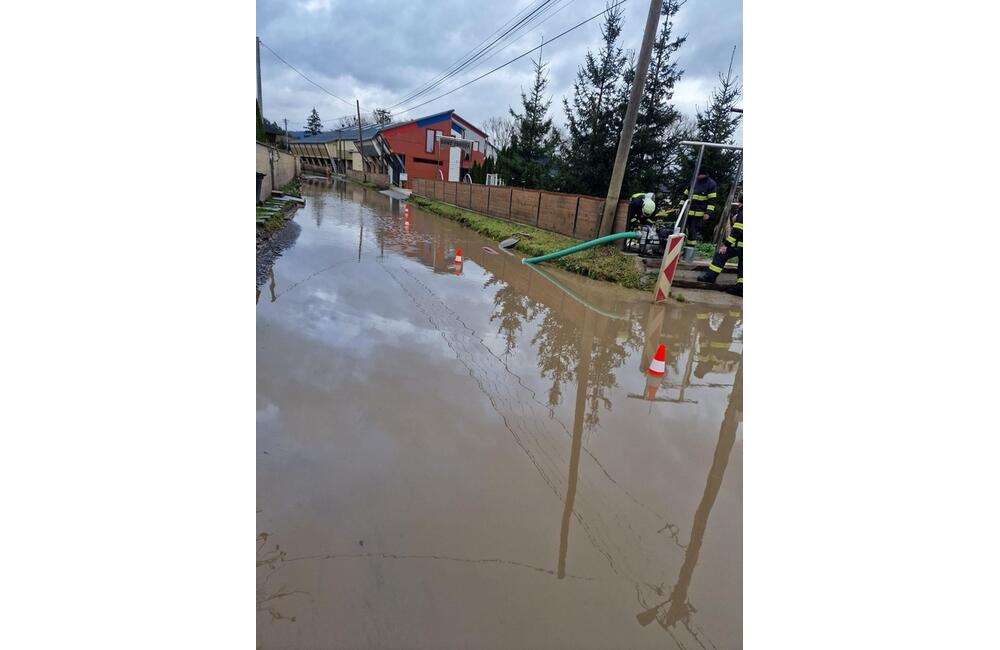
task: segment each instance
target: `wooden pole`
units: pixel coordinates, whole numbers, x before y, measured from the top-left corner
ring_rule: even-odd
[[[365,166],[363,148],[362,129],[360,107],[359,100],[356,99],[358,127],[358,133],[359,137],[358,146],[359,155],[361,159],[362,170],[363,174],[363,181],[367,183],[367,176]]]
[[[658,19],[662,5],[662,0],[650,0],[645,29],[636,68],[613,169],[599,227],[599,236],[604,236],[611,233],[619,199],[624,172],[648,70]]]

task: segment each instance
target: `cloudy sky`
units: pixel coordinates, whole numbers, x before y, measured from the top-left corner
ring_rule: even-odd
[[[436,78],[523,9],[543,0],[441,2],[437,0],[257,0],[257,36],[289,63],[333,93],[351,102],[347,104],[323,92],[295,73],[261,46],[261,75],[264,112],[268,118],[278,122],[287,117],[290,130],[301,130],[311,109],[315,106],[327,128],[334,127],[336,118],[353,112],[355,97],[366,114],[374,107],[394,105],[412,90]],[[458,86],[554,36],[605,8],[605,0],[555,0],[539,17],[540,24],[524,31],[521,36],[478,66],[464,71],[427,95],[393,109],[394,118],[417,117],[452,108],[475,125],[494,115],[506,114],[507,106],[520,107],[520,89],[530,83],[533,54],[452,94],[407,112],[399,112]],[[742,77],[742,0],[687,0],[675,18],[675,33],[689,35],[677,58],[685,72],[673,99],[682,112],[693,115],[696,106],[704,107],[720,72],[726,71],[734,44],[737,48],[733,70]],[[600,42],[600,17],[544,47],[543,56],[549,67],[549,91],[554,98],[550,113],[559,125],[565,122],[560,98],[572,96],[572,83],[588,48],[596,49]],[[645,0],[627,0],[624,5],[623,47],[638,51],[648,6]]]

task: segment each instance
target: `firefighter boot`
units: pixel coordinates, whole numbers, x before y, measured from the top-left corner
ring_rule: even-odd
[[[707,283],[714,283],[719,273],[709,270],[703,272],[697,276],[697,281]]]
[[[727,287],[726,292],[739,297],[743,297],[743,283],[739,282],[733,286]]]

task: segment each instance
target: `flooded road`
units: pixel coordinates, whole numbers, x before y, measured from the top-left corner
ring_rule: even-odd
[[[305,202],[270,269],[257,270],[257,638],[261,648],[740,648],[742,635],[742,316],[738,301],[716,307],[688,303],[652,306],[647,295],[555,271],[528,267],[476,233],[429,213],[353,184],[303,184]],[[667,376],[650,382],[645,372],[659,343],[667,344]],[[452,263],[460,246],[464,264]]]

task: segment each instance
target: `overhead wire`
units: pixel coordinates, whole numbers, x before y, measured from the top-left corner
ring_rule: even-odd
[[[522,39],[525,34],[521,33],[519,34],[514,34],[504,43],[487,56],[479,60],[473,65],[465,70],[468,72],[472,72],[482,67],[483,65],[496,58],[497,55],[504,51],[511,45]],[[576,0],[567,0],[563,5],[557,8],[553,4],[553,9],[545,19],[538,23],[531,26],[534,29],[538,29],[556,15]],[[543,35],[543,45],[545,43]]]
[[[609,6],[604,10],[580,22],[534,48],[530,49],[498,66],[453,89],[419,104],[400,109],[398,112],[402,113],[410,111],[423,106],[460,90],[484,78],[526,56],[540,49],[545,45],[553,42],[613,9],[625,3],[628,0],[619,0],[619,2]]]
[[[558,1],[553,5],[553,0],[545,0],[542,4],[537,6],[527,15],[505,30],[504,26],[508,25],[531,8],[534,3],[530,4],[485,39],[481,45],[499,32],[504,32],[484,48],[480,47],[475,48],[450,66],[447,72],[435,80],[407,94],[411,98],[402,100],[387,107],[391,109],[425,95],[441,84],[472,65],[471,71],[476,69],[521,37],[524,29],[531,25],[531,21],[546,16],[535,27],[540,26],[567,7],[573,0],[567,0],[560,6]],[[460,90],[490,75],[553,42],[628,1],[620,0],[614,4],[547,40],[543,40],[539,46],[528,50],[498,66],[446,92],[420,103],[397,110],[396,113],[407,113]],[[289,63],[262,40],[261,44],[283,63],[316,87],[346,104],[352,103],[333,93],[307,76]],[[354,114],[334,118],[335,123],[355,119]],[[489,49],[499,43],[502,44],[491,53]],[[295,121],[295,123],[304,125],[307,123]]]
[[[530,9],[533,3],[528,5],[471,50],[465,54],[447,68],[443,74],[407,93],[395,104],[389,106],[390,109],[413,100],[422,95],[431,91],[449,78],[462,71],[471,63],[481,56],[498,42],[529,20],[540,10],[551,4],[552,0],[544,0],[544,2],[518,21],[515,25],[507,27],[520,16]],[[482,45],[500,31],[504,31],[487,46]]]
[[[557,0],[554,4],[550,2],[545,3],[505,32],[485,48],[477,48],[476,53],[466,60],[468,54],[459,61],[465,60],[459,67],[429,83],[421,90],[409,93],[409,99],[405,98],[388,108],[394,108],[402,104],[407,103],[427,94],[461,72],[470,72],[476,70],[523,37],[530,30],[537,29],[576,0],[566,0],[560,5],[561,0]]]
[[[283,63],[309,82],[321,90],[333,97],[349,105],[352,103],[349,101],[335,94],[310,78],[289,63],[274,50],[261,40],[260,43],[262,45]]]

